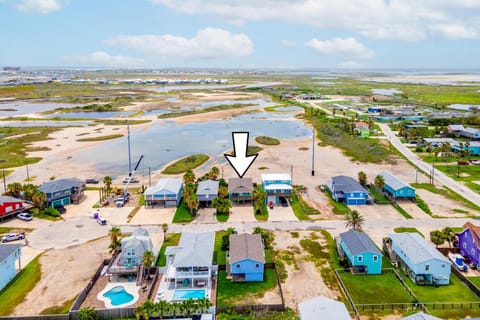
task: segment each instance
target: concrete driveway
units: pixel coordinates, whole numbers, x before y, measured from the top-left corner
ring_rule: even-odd
[[[297,217],[295,215],[291,206],[286,207],[278,206],[277,206],[272,209],[268,208],[269,214],[269,220],[267,221],[298,221]]]
[[[208,224],[217,223],[216,213],[216,209],[212,208],[200,208],[198,211],[196,216],[192,223],[199,224]]]
[[[141,207],[139,211],[138,211],[130,222],[130,224],[135,225],[149,225],[156,224],[160,225],[165,223],[169,224],[172,223],[173,217],[175,213],[176,208],[149,208]]]
[[[367,220],[381,219],[402,220],[406,219],[391,205],[381,205],[376,204],[372,205],[353,205],[348,207],[352,210],[356,210]]]
[[[253,207],[251,206],[233,206],[231,209],[231,214],[228,221],[231,222],[255,222],[256,220],[254,216]]]

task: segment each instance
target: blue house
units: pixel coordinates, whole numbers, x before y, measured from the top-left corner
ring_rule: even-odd
[[[17,272],[16,269],[16,261],[20,259],[21,255],[21,250],[22,246],[19,244],[0,244],[0,291],[14,278]],[[19,268],[20,270],[20,263]]]
[[[399,198],[415,198],[415,194],[416,190],[412,187],[406,183],[402,181],[395,176],[387,172],[384,172],[379,175],[384,178],[385,184],[382,190],[388,193],[393,197],[398,199]]]
[[[265,262],[264,247],[260,234],[230,234],[230,247],[228,259],[229,267],[227,271],[231,276],[233,282],[242,281],[263,281],[264,277],[264,266]]]
[[[475,225],[470,222],[468,222],[463,225],[464,230],[460,233],[456,233],[458,240],[458,246],[460,249],[460,254],[468,259],[473,265],[480,266],[480,227]]]
[[[476,141],[470,141],[469,144],[468,148],[470,155],[480,155],[480,142]],[[467,147],[466,143],[463,143],[462,147],[459,142],[455,142],[454,144],[451,144],[451,147],[454,152],[459,152],[467,149]]]
[[[347,259],[352,269],[352,273],[381,274],[382,270],[382,254],[367,234],[352,230],[340,234],[337,240],[337,246],[340,256]]]
[[[271,203],[275,205],[280,204],[281,198],[289,199],[291,193],[292,187],[292,183],[290,175],[286,174],[262,174],[261,176],[263,189],[267,193],[266,200],[267,205]]]
[[[67,205],[73,203],[77,203],[82,199],[85,186],[85,181],[75,178],[67,178],[65,179],[60,179],[47,182],[41,185],[39,188],[40,191],[45,194],[46,198],[46,207],[54,207],[60,205]]]
[[[341,175],[333,177],[327,185],[329,189],[334,200],[338,202],[343,202],[349,205],[365,205],[367,202],[368,192],[361,184],[351,177]]]
[[[396,264],[403,269],[408,276],[418,285],[448,285],[450,282],[451,262],[421,236],[417,233],[407,233],[395,233],[389,234],[389,239],[386,246],[389,251],[392,263]]]
[[[145,201],[147,206],[156,206],[156,205],[164,207],[177,207],[181,200],[183,188],[183,183],[182,179],[178,178],[168,178],[164,179],[160,179],[155,186],[147,188],[144,193]]]

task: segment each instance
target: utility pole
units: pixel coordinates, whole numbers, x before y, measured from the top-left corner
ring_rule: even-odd
[[[28,163],[26,166],[27,180],[28,181],[30,181],[29,174]]]
[[[315,158],[315,128],[312,124],[312,133],[313,131],[312,138],[312,166],[311,175],[314,176],[315,176],[314,162]]]
[[[127,133],[128,149],[128,154],[129,170],[129,176],[130,176],[132,172],[131,165],[131,157],[130,140],[130,132],[129,125],[127,125]]]
[[[1,170],[3,171],[3,179],[4,191],[6,194],[6,180],[5,169]]]
[[[432,166],[432,171],[431,184],[434,185],[434,176],[435,166],[434,168],[435,163],[435,161]]]
[[[149,166],[149,187],[151,187],[151,169]]]
[[[418,181],[418,161],[416,164],[415,178],[415,182],[417,185]]]
[[[294,184],[293,181],[293,165],[291,165],[291,184],[293,185]]]

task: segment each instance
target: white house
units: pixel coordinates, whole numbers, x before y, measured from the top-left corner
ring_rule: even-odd
[[[157,205],[165,207],[174,207],[178,206],[181,200],[183,187],[183,183],[182,179],[178,178],[167,178],[163,179],[160,179],[155,186],[147,188],[147,189],[144,193],[145,201],[147,206],[155,206]]]

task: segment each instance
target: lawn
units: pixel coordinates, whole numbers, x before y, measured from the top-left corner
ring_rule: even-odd
[[[333,213],[339,215],[344,215],[350,212],[351,211],[349,207],[344,203],[335,201],[332,197],[330,193],[327,196],[328,199],[333,208]]]
[[[398,228],[394,228],[394,232],[399,233],[409,232],[410,233],[417,233],[421,235],[421,236],[425,238],[425,237],[418,229],[411,227],[396,227]]]
[[[408,212],[398,205],[398,203],[392,203],[392,206],[403,216],[407,219],[413,219],[413,218]]]
[[[219,271],[218,278],[217,301],[217,305],[225,307],[237,305],[256,304],[252,300],[263,297],[264,293],[276,287],[277,283],[274,269],[265,269],[263,282],[233,282],[230,280],[226,279],[226,271]]]
[[[296,217],[300,220],[311,220],[310,216],[308,215],[313,215],[320,214],[317,210],[311,207],[305,202],[301,196],[302,195],[292,191],[290,203],[293,211]]]
[[[383,193],[379,192],[375,186],[371,186],[369,189],[371,195],[374,197],[376,205],[377,204],[389,204],[390,202],[384,195]]]
[[[258,312],[252,311],[246,314],[244,313],[238,314],[240,313],[225,311],[227,312],[220,313],[216,315],[216,320],[277,320],[298,320],[299,318],[292,309],[287,308],[284,312],[276,311],[260,311]]]
[[[100,141],[110,140],[115,139],[122,137],[123,137],[123,134],[110,134],[112,135],[97,136],[99,137],[85,138],[78,139],[75,141],[81,142]]]
[[[188,223],[194,220],[193,219],[193,218],[188,207],[187,207],[183,198],[182,199],[180,204],[177,208],[174,215],[173,219],[173,223]]]
[[[226,252],[221,249],[222,239],[222,238],[226,233],[226,231],[217,231],[215,234],[214,250],[213,257],[213,264],[219,265],[223,265],[226,264]]]
[[[455,180],[463,182],[468,187],[474,191],[480,194],[480,185],[472,181],[480,181],[480,165],[456,166],[458,165],[438,165],[434,167],[447,175]],[[460,173],[460,177],[458,177],[458,173]]]
[[[407,303],[412,302],[412,299],[407,292],[402,286],[391,270],[383,270],[383,274],[379,275],[356,275],[343,271],[339,271],[339,274],[355,304],[372,304],[395,303]]]
[[[431,216],[433,216],[433,214],[428,205],[418,194],[415,197],[417,205],[420,209],[426,213]]]
[[[280,140],[277,139],[272,137],[264,136],[259,136],[255,138],[255,140],[256,142],[264,145],[278,145],[280,144]]]
[[[171,234],[167,234],[166,239],[163,243],[159,252],[156,265],[160,267],[162,267],[166,266],[166,260],[165,251],[167,246],[174,246],[178,245],[179,241],[180,241],[181,233],[173,233]]]
[[[229,213],[216,213],[215,215],[218,222],[227,222],[229,217]]]
[[[6,316],[11,315],[16,306],[22,302],[26,296],[35,286],[41,277],[41,265],[39,261],[41,254],[34,259],[16,275],[16,276],[0,293],[0,316]]]
[[[430,184],[426,183],[412,183],[411,186],[415,188],[422,189],[424,189],[428,191],[433,193],[442,195],[445,197],[463,204],[467,207],[474,210],[479,211],[480,211],[480,207],[459,195],[447,187],[440,187],[440,188]]]
[[[469,277],[468,279],[476,286],[478,287],[476,288],[480,288],[480,277]]]
[[[260,214],[258,214],[255,212],[254,211],[254,215],[257,221],[268,221],[269,213],[268,214],[268,209],[265,203],[263,203],[261,209]]]
[[[164,174],[180,174],[186,172],[187,170],[191,170],[196,168],[206,162],[209,158],[209,156],[204,154],[196,154],[181,159],[171,164],[161,172]]]
[[[51,307],[45,309],[40,312],[41,315],[56,314],[67,314],[75,301],[76,297],[73,298],[69,300],[67,300],[60,305]]]

